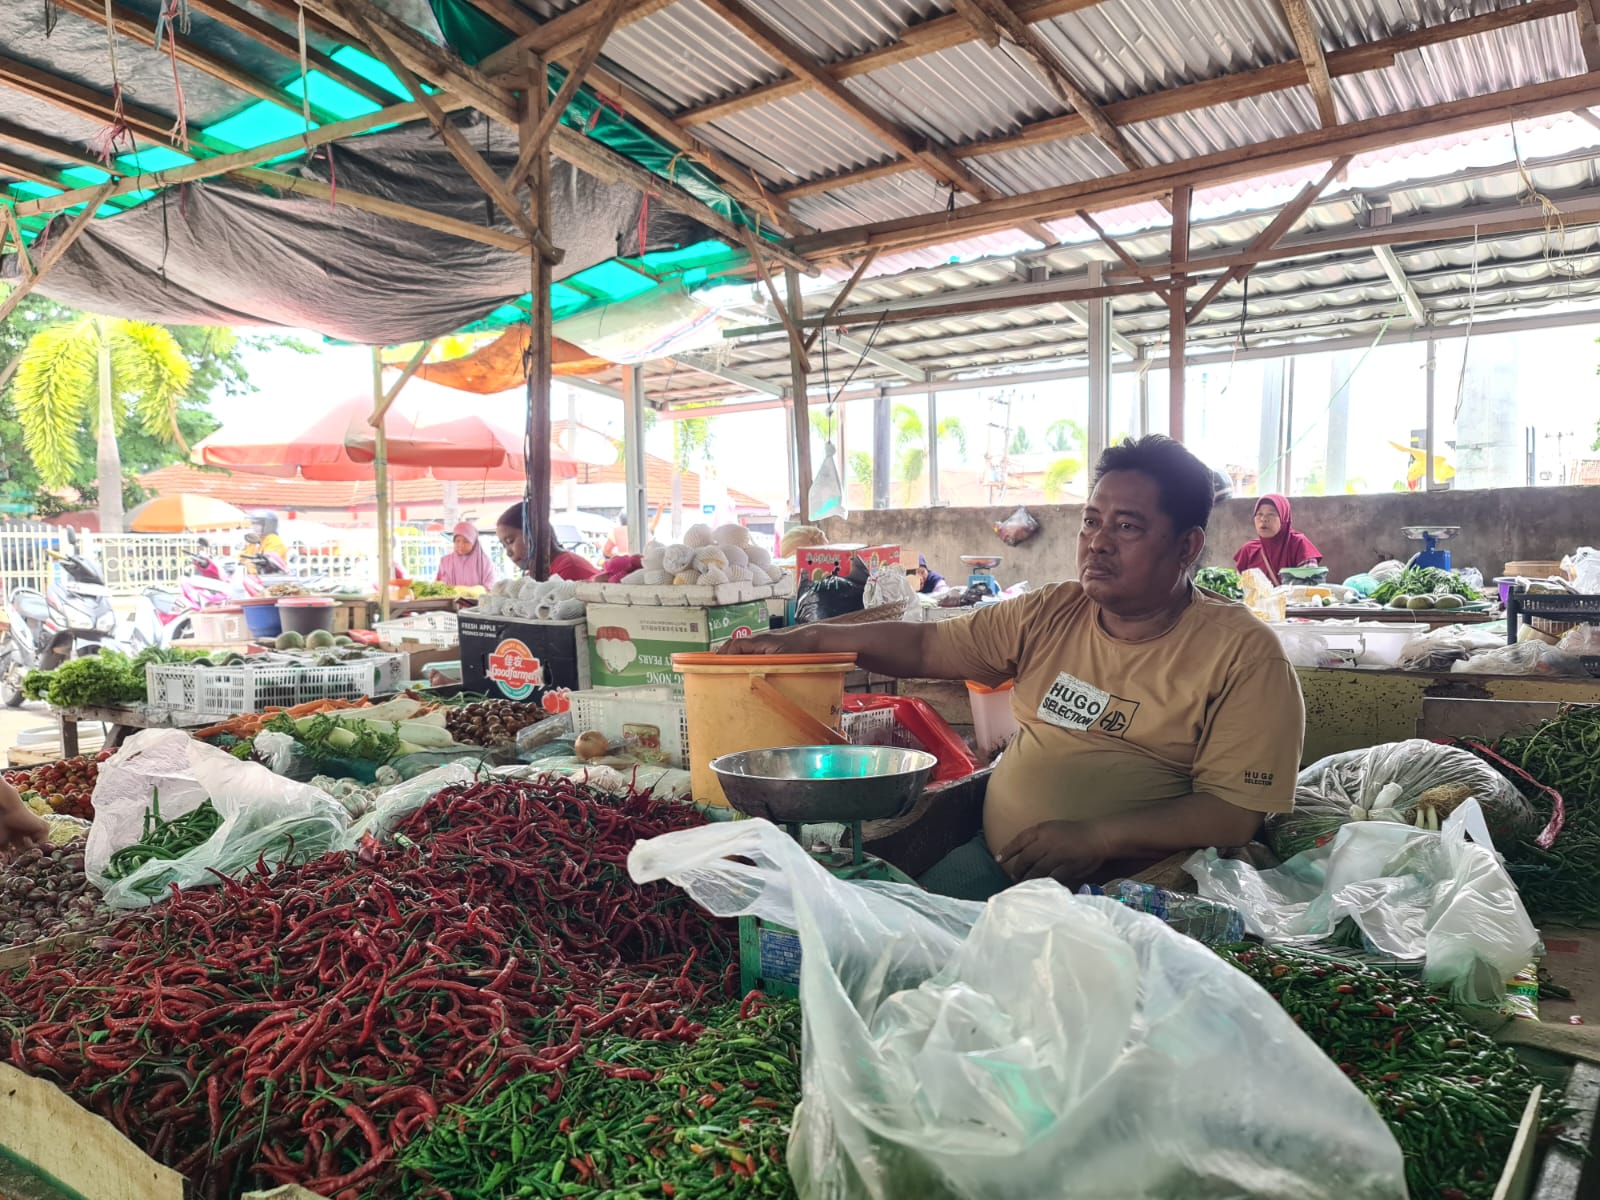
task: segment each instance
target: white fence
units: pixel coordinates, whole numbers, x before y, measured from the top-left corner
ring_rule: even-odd
[[[436,578],[444,556],[454,552],[449,537],[444,534],[405,530],[396,533],[397,555],[401,569],[408,578],[419,580],[432,580]],[[480,543],[486,551],[500,576],[504,578],[513,574],[509,559],[494,532],[480,534]]]
[[[54,579],[57,567],[49,552],[69,553],[72,548],[70,531],[62,527],[38,522],[0,521],[0,587],[7,597],[16,587],[30,587],[43,592]]]
[[[151,586],[172,586],[193,572],[190,556],[200,551],[200,534],[100,534],[86,532],[80,535],[86,556],[98,562],[107,585],[114,594],[134,595]]]

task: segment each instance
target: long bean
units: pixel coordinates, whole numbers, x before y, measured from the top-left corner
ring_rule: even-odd
[[[206,842],[222,824],[221,816],[208,798],[184,815],[170,820],[160,817],[159,792],[155,792],[144,815],[142,835],[138,842],[118,849],[110,857],[104,872],[106,878],[115,881],[125,878],[150,861],[176,859]]]
[[[1540,1082],[1514,1052],[1455,1016],[1437,997],[1413,981],[1355,965],[1279,947],[1240,945],[1218,951],[1262,985],[1319,1047],[1344,1071],[1378,1109],[1404,1153],[1408,1188],[1414,1200],[1490,1200],[1534,1086]],[[1541,1105],[1542,1134],[1553,1137],[1566,1110],[1558,1095],[1547,1087]]]

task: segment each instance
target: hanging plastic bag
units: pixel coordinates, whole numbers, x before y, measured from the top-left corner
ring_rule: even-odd
[[[179,731],[145,731],[160,734],[176,733],[188,743],[181,747],[168,738],[135,746],[138,734],[123,748],[135,751],[111,771],[110,785],[102,798],[101,785],[121,754],[104,764],[95,794],[96,818],[85,849],[86,875],[104,894],[104,901],[112,908],[142,908],[166,896],[172,884],[182,888],[216,885],[217,875],[236,876],[263,863],[270,868],[305,861],[340,847],[350,821],[342,805],[319,789],[280,777],[259,764],[242,762]],[[206,842],[175,859],[152,859],[116,881],[105,876],[110,854],[140,840],[146,813],[159,793],[160,816],[169,819],[185,814],[209,799],[221,818],[221,825]],[[169,763],[177,769],[171,776],[152,775],[151,770]],[[181,750],[185,763],[177,768],[176,757]]]
[[[809,514],[814,521],[830,516],[845,516],[843,489],[836,463],[837,451],[834,445],[830,442],[825,445],[823,461],[812,482],[808,495]]]
[[[1039,523],[1025,507],[1020,506],[1004,520],[995,524],[994,529],[1004,543],[1009,546],[1017,546],[1033,537],[1040,529]]]
[[[1468,800],[1447,819],[1438,833],[1386,821],[1355,822],[1341,829],[1330,844],[1301,853],[1277,868],[1261,871],[1246,863],[1221,858],[1215,850],[1199,851],[1183,864],[1197,882],[1200,895],[1244,912],[1250,932],[1270,942],[1314,945],[1334,938],[1337,925],[1349,918],[1372,951],[1406,961],[1422,961],[1425,980],[1448,989],[1459,1003],[1494,1005],[1504,995],[1504,983],[1536,956],[1540,937],[1525,912],[1518,891],[1491,847],[1468,841],[1467,828],[1482,816],[1475,800]]]
[[[931,895],[911,885],[835,879],[774,825],[758,819],[699,827],[639,842],[629,856],[629,871],[636,882],[669,878],[717,916],[751,914],[797,929],[801,943],[800,996],[805,1027],[802,1096],[790,1135],[788,1165],[799,1195],[807,1200],[1002,1200],[1057,1200],[1064,1196],[1148,1199],[1396,1200],[1406,1195],[1400,1151],[1373,1107],[1264,992],[1201,945],[1107,897],[1076,897],[1048,879],[1020,884],[983,905]],[[1220,1086],[1243,1077],[1250,1087]]]

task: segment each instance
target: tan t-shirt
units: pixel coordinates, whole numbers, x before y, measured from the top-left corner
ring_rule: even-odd
[[[1256,812],[1290,811],[1305,729],[1300,684],[1274,633],[1244,607],[1200,590],[1172,630],[1141,642],[1119,642],[1101,628],[1098,609],[1076,582],[1052,586],[934,627],[929,674],[995,686],[1015,678],[1012,707],[1021,729],[991,778],[984,809],[985,836],[994,851],[1034,824],[1051,819],[1090,819],[1193,793],[1207,794]]]

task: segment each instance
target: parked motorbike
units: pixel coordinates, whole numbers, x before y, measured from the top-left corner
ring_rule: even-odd
[[[110,592],[98,567],[85,557],[52,553],[63,573],[44,593],[23,586],[13,590],[8,602],[9,628],[0,649],[0,701],[8,707],[19,707],[23,700],[22,680],[30,670],[52,670],[71,658],[99,652],[101,648],[126,649],[116,636],[117,621]]]
[[[193,625],[192,614],[197,610],[229,603],[233,586],[225,577],[216,561],[204,554],[194,554],[190,556],[193,569],[180,583],[177,589],[155,586],[146,588],[138,599],[125,639],[138,649],[149,647],[169,647],[173,642],[192,636]]]

